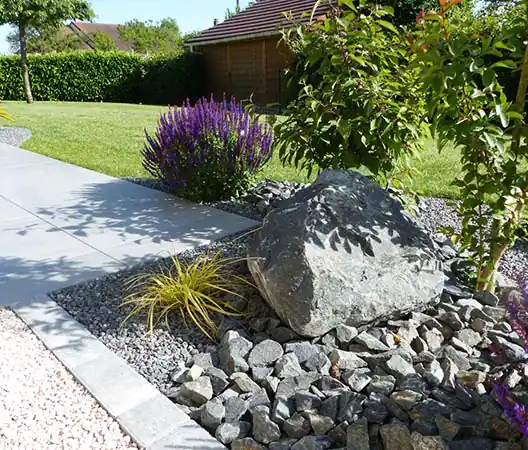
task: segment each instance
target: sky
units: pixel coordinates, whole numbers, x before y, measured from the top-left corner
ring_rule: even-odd
[[[206,29],[213,25],[214,19],[223,20],[227,8],[234,10],[237,0],[91,0],[90,2],[96,14],[95,22],[121,24],[133,19],[138,19],[142,21],[152,20],[156,21],[168,17],[175,18],[180,27],[182,33]],[[5,38],[10,31],[9,26],[1,26],[0,31],[0,53],[9,53],[9,48]],[[245,7],[250,0],[240,0],[241,7]]]

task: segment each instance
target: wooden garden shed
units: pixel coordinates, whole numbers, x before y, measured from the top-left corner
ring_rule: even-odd
[[[292,55],[280,40],[281,30],[291,25],[283,13],[291,14],[296,21],[305,21],[309,19],[301,17],[304,12],[312,13],[316,0],[257,0],[254,4],[230,18],[204,31],[196,37],[189,39],[186,43],[193,51],[203,54],[206,62],[208,90],[220,99],[224,93],[228,96],[235,95],[238,100],[247,100],[252,96],[255,103],[262,105],[279,102],[284,99],[286,84],[284,78],[284,71],[292,60]],[[329,7],[327,1],[315,11],[318,17]]]

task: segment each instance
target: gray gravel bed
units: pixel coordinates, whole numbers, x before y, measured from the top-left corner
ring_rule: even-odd
[[[163,324],[158,326],[151,336],[146,326],[146,319],[144,315],[132,318],[124,324],[123,323],[131,308],[120,308],[126,294],[124,284],[134,275],[151,271],[159,271],[160,267],[167,268],[171,259],[168,257],[123,271],[54,292],[50,296],[107,346],[165,394],[172,385],[168,376],[180,364],[187,361],[194,355],[206,349],[212,342],[204,336],[196,327],[185,324],[177,315],[173,315],[169,329]],[[208,247],[203,247],[180,254],[179,259],[183,261],[189,261],[208,251],[220,251],[229,256],[244,256],[247,231],[227,237]]]
[[[117,450],[138,448],[128,436],[123,433],[118,424],[89,394],[72,376],[43,344],[13,312],[5,309],[0,309],[0,395],[0,449],[26,449]]]
[[[18,147],[26,141],[31,138],[32,132],[26,128],[12,127],[0,127],[0,143],[3,143]]]

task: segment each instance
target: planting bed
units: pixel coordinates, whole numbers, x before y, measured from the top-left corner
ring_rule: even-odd
[[[123,299],[123,284],[130,276],[168,264],[168,260],[162,260],[53,293],[52,297],[103,342],[184,409],[192,417],[230,448],[286,450],[345,448],[352,450],[443,450],[521,450],[520,434],[505,420],[504,413],[495,400],[488,380],[503,373],[505,363],[515,363],[515,368],[506,382],[528,403],[526,355],[519,337],[506,322],[504,305],[493,295],[474,296],[464,285],[447,284],[439,306],[430,311],[410,314],[401,320],[388,322],[366,329],[341,326],[317,340],[301,338],[278,320],[254,289],[245,292],[249,316],[244,320],[225,320],[221,328],[219,346],[207,340],[193,327],[188,328],[175,316],[169,328],[159,325],[151,336],[147,333],[144,317],[135,317],[121,327],[127,312],[119,307]],[[262,182],[245,201],[221,203],[218,207],[259,219],[281,199],[300,189],[299,184]],[[431,231],[442,225],[457,225],[458,219],[442,199],[425,199],[420,206],[420,219]],[[526,246],[518,245],[507,254],[503,272],[511,278],[526,270]],[[248,235],[229,237],[209,247],[230,256],[245,256]],[[436,235],[436,249],[448,268],[458,268],[456,251]],[[191,260],[209,249],[203,248],[180,255],[182,260]],[[243,276],[250,276],[244,264],[236,268]]]

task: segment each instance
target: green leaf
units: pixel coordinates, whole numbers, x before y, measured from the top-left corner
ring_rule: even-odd
[[[349,138],[352,128],[351,124],[346,119],[342,118],[340,118],[337,122],[336,126],[338,131],[345,140]]]
[[[391,23],[387,21],[383,20],[377,20],[376,22],[381,26],[395,33],[396,34],[398,34],[398,31],[396,27]]]
[[[496,79],[496,74],[493,70],[489,69],[486,69],[482,74],[482,78],[484,85],[485,88],[490,88],[495,81]]]
[[[509,125],[509,117],[507,113],[504,110],[501,104],[499,104],[495,106],[495,111],[496,113],[499,117],[501,121],[502,126],[505,128]]]
[[[524,115],[516,111],[511,110],[507,112],[507,114],[510,118],[515,119],[524,120]]]
[[[490,68],[504,68],[515,69],[517,68],[517,64],[512,60],[502,60],[504,61],[499,61],[490,66],[492,67]]]
[[[513,51],[515,50],[515,46],[512,45],[504,42],[503,41],[499,41],[494,44],[494,46],[495,48],[505,50]]]

